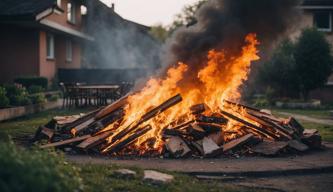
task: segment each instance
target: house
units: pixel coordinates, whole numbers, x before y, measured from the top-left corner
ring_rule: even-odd
[[[1,44],[0,49],[0,83],[12,82],[14,78],[22,76],[40,76],[47,77],[51,81],[55,78],[58,68],[81,68],[82,43],[93,40],[93,38],[83,32],[82,15],[86,10],[84,0],[0,0],[0,40]]]

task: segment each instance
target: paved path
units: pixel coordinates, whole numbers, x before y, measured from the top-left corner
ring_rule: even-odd
[[[292,113],[282,112],[277,112],[282,115],[291,116],[299,120],[301,120],[315,123],[327,125],[333,125],[333,120],[325,119],[323,119],[315,118],[303,115],[296,114]]]
[[[322,172],[326,170],[333,173],[333,143],[325,143],[327,150],[309,152],[308,154],[298,155],[300,156],[270,158],[262,157],[245,157],[237,159],[233,158],[205,159],[159,159],[155,158],[149,159],[146,158],[142,159],[124,159],[122,160],[113,158],[81,156],[80,155],[72,156],[67,156],[68,160],[82,164],[92,163],[93,164],[115,164],[125,166],[134,166],[146,169],[163,169],[171,171],[175,171],[189,173],[203,173],[217,175],[223,174],[236,175],[243,174],[251,176],[252,175],[258,175],[267,173],[272,174],[279,174],[283,172],[289,172],[293,174],[304,171],[313,170],[316,172]]]

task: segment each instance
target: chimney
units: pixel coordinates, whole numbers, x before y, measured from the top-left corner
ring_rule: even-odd
[[[111,8],[114,12],[115,10],[115,3],[111,3]]]

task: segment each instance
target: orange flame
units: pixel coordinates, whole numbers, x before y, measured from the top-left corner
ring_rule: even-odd
[[[193,105],[200,103],[204,103],[210,108],[212,112],[217,112],[223,108],[223,100],[239,100],[241,96],[239,88],[248,77],[250,70],[251,62],[259,59],[256,48],[259,43],[255,34],[248,34],[245,39],[246,44],[243,46],[240,56],[228,56],[224,51],[211,50],[208,54],[207,63],[197,74],[197,79],[203,86],[192,88],[185,87],[180,82],[187,78],[184,74],[190,68],[185,64],[179,62],[177,66],[169,68],[166,78],[153,78],[149,80],[144,88],[139,92],[128,97],[128,104],[125,108],[125,113],[124,120],[116,130],[114,135],[122,131],[134,122],[146,112],[153,107],[155,107],[171,97],[179,93],[183,96],[183,101],[146,122],[142,126],[150,124],[152,126],[152,130],[141,136],[135,144],[136,148],[142,150],[148,150],[141,145],[150,138],[156,139],[153,149],[158,151],[162,149],[163,141],[161,137],[162,129],[167,126],[183,114],[188,114],[189,108]],[[237,123],[231,123],[226,127],[231,130],[237,128]],[[192,118],[192,115],[187,115],[188,120]],[[107,139],[111,143],[112,136]]]

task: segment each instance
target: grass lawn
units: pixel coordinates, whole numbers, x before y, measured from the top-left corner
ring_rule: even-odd
[[[113,171],[120,168],[110,163],[110,165],[91,165],[71,164],[74,166],[80,168],[80,176],[83,180],[84,186],[84,191],[94,191],[98,192],[109,191],[135,191],[139,192],[160,191],[220,191],[225,192],[242,191],[265,191],[267,190],[262,190],[246,188],[214,181],[201,181],[189,176],[182,174],[171,172],[168,173],[175,176],[174,181],[169,184],[163,185],[153,185],[142,181],[143,170],[138,168],[130,168],[138,172],[137,176],[133,179],[128,179],[118,178],[113,175]],[[12,120],[6,122],[0,123],[0,141],[4,141],[8,140],[8,135],[15,138],[23,136],[32,135],[40,125],[47,123],[53,116],[60,115],[69,115],[87,111],[88,110],[50,110],[52,111],[43,112]]]
[[[325,109],[326,110],[320,109],[305,109],[307,110],[299,109],[274,109],[274,111],[279,112],[283,112],[292,113],[296,114],[303,115],[315,118],[327,119],[332,118],[330,115],[330,111],[333,110],[333,109],[329,110]]]

